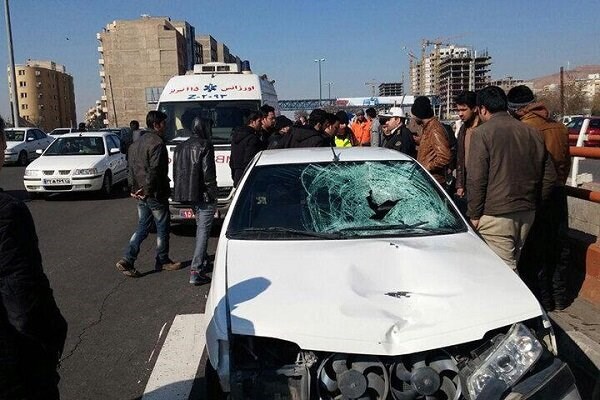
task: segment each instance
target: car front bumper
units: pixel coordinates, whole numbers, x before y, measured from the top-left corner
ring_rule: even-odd
[[[554,358],[550,364],[541,370],[523,380],[513,387],[511,393],[505,398],[510,399],[547,400],[582,400],[575,383],[575,379],[568,365],[558,358]]]
[[[4,154],[5,158],[5,163],[16,163],[18,160],[19,154],[17,153],[9,153],[11,154],[6,153]]]
[[[82,177],[66,177],[54,178],[57,179],[68,179],[68,183],[60,184],[55,183],[49,184],[46,180],[52,180],[54,177],[46,177],[42,178],[36,177],[24,177],[24,184],[26,191],[34,193],[55,193],[74,192],[97,191],[102,188],[103,180],[103,174],[98,174],[98,175]]]

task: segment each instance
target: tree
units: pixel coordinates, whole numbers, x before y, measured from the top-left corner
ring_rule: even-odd
[[[567,82],[564,86],[564,111],[565,115],[583,114],[585,109],[589,107],[589,102],[583,90],[583,84],[578,82]],[[538,100],[544,103],[551,116],[557,116],[562,114],[560,99],[560,90],[553,90],[538,94]]]
[[[600,115],[600,92],[599,92],[597,93],[596,93],[592,100],[590,108],[591,108],[591,114],[594,115]]]

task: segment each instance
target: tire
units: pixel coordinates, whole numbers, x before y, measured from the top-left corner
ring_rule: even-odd
[[[28,163],[28,156],[26,151],[22,150],[19,154],[18,163],[18,165],[22,166],[26,166]]]
[[[209,360],[207,358],[205,369],[206,394],[206,398],[212,400],[226,400],[230,399],[230,395],[223,392],[221,387],[217,373],[212,366]]]
[[[110,171],[107,171],[104,176],[102,186],[100,190],[100,194],[104,197],[109,197],[112,191],[112,177]]]

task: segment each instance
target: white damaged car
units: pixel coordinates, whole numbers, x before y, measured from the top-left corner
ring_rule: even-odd
[[[467,224],[443,190],[417,162],[399,152],[378,148],[268,150],[257,155],[243,177],[221,231],[206,312],[210,319],[206,333],[208,354],[207,373],[209,398],[254,399],[431,399],[580,399],[570,368],[556,357],[557,349],[551,325],[536,299],[516,274],[497,257]]]
[[[127,179],[127,163],[125,154],[121,153],[119,138],[112,132],[83,132],[65,134],[58,136],[39,158],[27,166],[24,176],[24,186],[31,196],[39,197],[52,193],[87,191],[97,191],[105,195],[109,195],[113,186]]]

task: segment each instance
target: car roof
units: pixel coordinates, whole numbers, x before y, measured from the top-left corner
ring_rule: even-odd
[[[386,161],[390,160],[407,161],[412,161],[412,158],[398,151],[379,147],[356,147],[340,148],[322,147],[320,148],[307,148],[268,150],[263,151],[257,162],[256,166],[266,165],[291,164],[317,162],[332,162],[334,157],[333,152],[339,157],[339,161]]]
[[[91,136],[101,136],[103,137],[108,136],[114,134],[113,132],[103,131],[88,131],[84,132],[75,132],[67,133],[63,135],[60,135],[60,138],[76,137]]]

